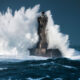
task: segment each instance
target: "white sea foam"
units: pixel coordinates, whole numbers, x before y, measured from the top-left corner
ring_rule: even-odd
[[[54,24],[54,22],[52,18],[51,12],[49,11],[46,12],[46,13],[48,17],[48,22],[46,30],[47,38],[48,44],[48,48],[53,48],[51,49],[56,48],[57,48],[61,51],[63,56],[66,57],[70,58],[75,52],[75,50],[71,48],[69,48],[69,38],[68,40],[69,36],[64,34],[60,32],[60,26],[56,24]]]
[[[29,51],[28,49],[34,46],[38,41],[37,29],[38,25],[37,21],[37,17],[40,15],[39,8],[40,5],[37,5],[32,8],[25,9],[23,6],[21,9],[15,11],[13,16],[12,14],[12,10],[8,8],[6,12],[4,14],[0,12],[0,60],[1,58],[5,58],[22,59],[42,59],[42,57],[39,57],[29,56]],[[59,27],[60,29],[60,26],[55,24],[54,23],[53,19],[52,18],[51,12],[50,11],[46,11],[46,15],[48,16],[48,22],[47,26],[46,31],[47,36],[48,48],[58,48],[62,53],[64,57],[66,57],[71,58],[72,56],[75,52],[75,50],[74,49],[70,49],[69,46],[68,35],[65,35],[61,33]]]
[[[9,68],[0,68],[0,71],[8,69]]]
[[[23,7],[17,11],[14,12],[14,15],[12,15],[12,10],[8,8],[7,10],[8,11],[4,13],[6,14],[2,14],[0,11],[0,56],[2,56],[6,58],[7,57],[18,58],[23,57],[23,58],[28,55],[29,57],[29,53],[28,48],[29,48],[33,47],[34,43],[35,45],[38,40],[37,29],[37,18],[39,14],[38,12],[39,8],[39,5],[34,6],[36,7],[26,9]]]

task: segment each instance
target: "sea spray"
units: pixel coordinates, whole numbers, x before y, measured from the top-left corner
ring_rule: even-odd
[[[49,11],[47,11],[46,14],[48,17],[48,21],[46,31],[47,36],[48,48],[51,49],[55,49],[55,48],[59,49],[62,53],[63,56],[66,57],[71,57],[75,51],[74,49],[69,48],[69,39],[68,41],[69,36],[61,33],[60,30],[60,26],[56,24],[54,24],[54,22],[52,18],[51,12]]]
[[[14,12],[14,15],[12,15],[12,13],[11,9],[8,8],[6,13],[5,11],[5,14],[0,13],[0,55],[3,56],[8,56],[12,57],[16,58],[14,57],[19,57],[20,55],[26,57],[24,56],[29,55],[29,53],[28,48],[29,48],[33,47],[34,43],[35,45],[38,40],[37,29],[38,22],[37,24],[37,18],[39,14],[38,12],[39,8],[39,5],[34,6],[36,7],[26,9],[23,7],[17,11]]]
[[[23,6],[21,9],[15,11],[13,16],[12,14],[12,10],[8,8],[6,12],[4,14],[0,12],[0,57],[15,58],[30,58],[28,49],[34,47],[38,41],[38,36],[37,32],[38,24],[37,19],[39,15],[40,17],[39,6],[41,5],[37,5],[32,8],[25,9]],[[66,57],[71,58],[71,57],[75,52],[75,50],[70,48],[69,49],[69,44],[68,35],[65,35],[61,33],[59,27],[60,29],[60,26],[55,24],[54,23],[53,19],[52,18],[51,12],[50,11],[46,11],[46,15],[48,16],[48,21],[46,29],[47,39],[48,44],[48,48],[54,49],[57,48],[61,51],[63,56]],[[31,58],[35,58],[36,57],[31,57]]]

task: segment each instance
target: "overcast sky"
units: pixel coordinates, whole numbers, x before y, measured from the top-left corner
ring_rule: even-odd
[[[73,45],[80,45],[80,0],[0,0],[0,12],[4,13],[7,9],[9,6],[13,11],[14,14],[14,10],[19,9],[23,6],[26,8],[32,7],[37,4],[40,4],[40,11],[42,11],[51,10],[55,24],[56,24],[60,25],[60,29],[62,33],[70,35],[69,36],[70,44]]]

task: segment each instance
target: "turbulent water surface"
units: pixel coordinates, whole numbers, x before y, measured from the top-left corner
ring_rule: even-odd
[[[1,61],[0,64],[0,80],[80,80],[80,61],[78,60],[72,60],[65,58],[57,58],[55,59],[40,60],[36,60],[20,61],[20,63],[17,59],[16,61],[18,62],[8,62],[12,60],[9,60],[5,62],[6,61]]]

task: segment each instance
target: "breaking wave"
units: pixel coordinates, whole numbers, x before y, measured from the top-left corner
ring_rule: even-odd
[[[8,8],[6,12],[4,14],[0,12],[0,59],[3,58],[8,58],[9,60],[9,58],[13,59],[11,58],[18,59],[43,59],[42,57],[38,57],[32,56],[29,55],[29,50],[27,49],[34,47],[38,41],[37,28],[38,27],[37,18],[40,14],[39,10],[40,6],[41,5],[37,5],[32,8],[25,9],[25,7],[23,7],[20,9],[15,11],[13,16],[12,11],[12,10]],[[61,33],[59,27],[60,29],[60,26],[55,24],[54,23],[53,19],[52,18],[51,12],[50,11],[46,11],[46,15],[48,16],[48,21],[46,31],[48,44],[48,48],[58,48],[62,53],[64,57],[66,57],[70,58],[74,55],[75,51],[74,49],[69,48],[69,44],[68,35],[65,35]]]

